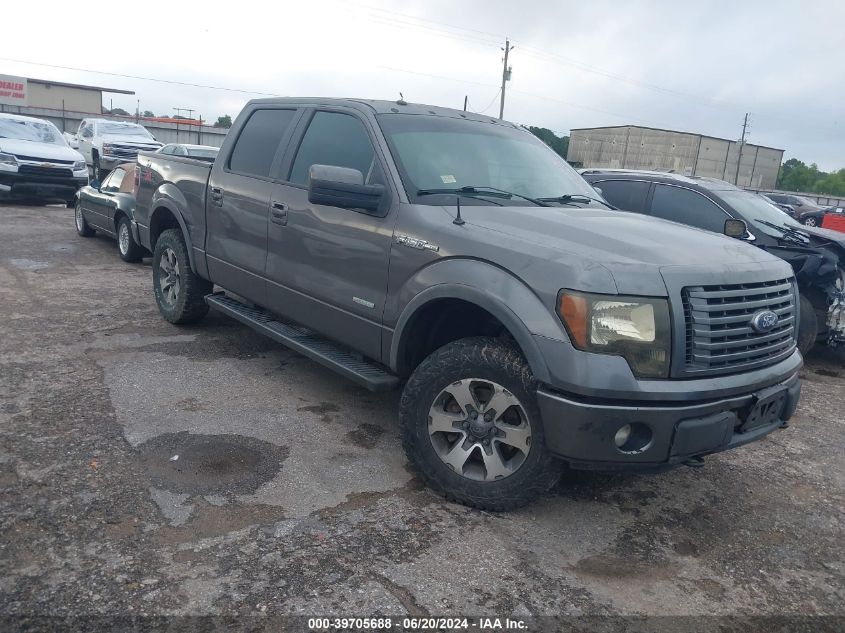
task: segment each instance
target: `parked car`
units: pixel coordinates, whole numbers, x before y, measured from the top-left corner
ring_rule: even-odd
[[[79,149],[92,169],[94,177],[102,181],[111,169],[122,163],[135,160],[139,151],[154,151],[163,146],[143,126],[129,122],[92,118],[81,121],[76,137]]]
[[[822,225],[824,216],[826,212],[823,208],[807,197],[791,194],[771,193],[767,193],[766,196],[775,203],[789,206],[793,211],[792,215],[798,221],[806,226],[815,227]]]
[[[374,391],[404,386],[398,415],[406,455],[427,483],[450,498],[472,506],[501,510],[527,503],[558,478],[557,457],[577,468],[648,468],[701,463],[702,456],[751,442],[780,427],[793,413],[799,398],[801,357],[794,342],[797,294],[792,267],[773,255],[731,239],[660,220],[611,210],[567,163],[528,131],[494,118],[439,107],[346,99],[270,99],[250,101],[237,119],[214,164],[156,153],[139,154],[140,181],[135,212],[141,245],[153,251],[153,292],[162,317],[175,324],[197,322],[211,306]]]
[[[54,124],[46,120],[25,116],[0,113],[0,199],[34,198],[51,201],[60,199],[72,207],[76,190],[88,183],[87,169],[82,155],[70,147]]]
[[[180,156],[213,162],[219,151],[219,147],[209,146],[172,143],[165,145],[157,151],[166,155]]]
[[[134,189],[137,164],[133,163],[124,163],[112,170],[102,182],[96,179],[79,191],[75,207],[75,220],[77,231],[81,237],[91,237],[97,232],[101,232],[117,240],[119,255],[125,262],[140,262],[146,250],[138,244],[137,227],[134,221],[135,196]]]
[[[765,194],[758,194],[765,200],[779,209],[791,217],[791,218],[796,219],[795,209],[790,205],[779,203],[774,200]]]
[[[757,195],[720,180],[641,171],[607,172],[600,170],[586,170],[583,174],[587,181],[600,188],[608,201],[622,209],[666,219],[722,234],[726,219],[743,220],[749,229],[741,239],[782,258],[791,264],[800,288],[800,314],[798,344],[802,353],[807,353],[817,342],[841,349],[845,344],[845,234],[800,224]]]

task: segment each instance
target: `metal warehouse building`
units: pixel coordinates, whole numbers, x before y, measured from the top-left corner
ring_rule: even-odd
[[[676,173],[717,178],[746,187],[765,189],[775,188],[779,168],[782,162],[784,150],[750,144],[741,145],[738,141],[691,133],[630,125],[571,130],[567,161],[583,168],[616,168],[662,170],[670,170]]]

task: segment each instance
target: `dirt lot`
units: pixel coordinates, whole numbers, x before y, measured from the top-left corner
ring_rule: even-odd
[[[547,614],[845,614],[845,471],[843,429],[845,371],[824,353],[811,355],[803,374],[803,401],[791,426],[756,444],[710,458],[702,469],[684,468],[657,475],[568,474],[548,496],[520,511],[498,516],[447,503],[422,488],[407,470],[395,423],[398,396],[372,394],[214,312],[197,326],[178,328],[160,319],[152,297],[149,264],[127,265],[118,258],[114,241],[76,236],[70,209],[0,205],[0,615],[135,614],[173,615],[326,614],[542,615]]]

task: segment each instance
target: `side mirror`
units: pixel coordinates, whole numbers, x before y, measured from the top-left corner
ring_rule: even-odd
[[[101,188],[102,184],[100,180],[95,178],[95,179],[90,180],[89,185],[99,191],[101,190]]]
[[[731,218],[726,220],[724,226],[724,234],[727,236],[740,239],[744,238],[748,234],[748,229],[746,224],[743,220],[739,220]]]
[[[312,165],[309,170],[308,187],[308,199],[310,203],[352,209],[360,209],[378,216],[384,198],[385,188],[381,185],[365,185],[362,172],[354,169],[327,165]]]

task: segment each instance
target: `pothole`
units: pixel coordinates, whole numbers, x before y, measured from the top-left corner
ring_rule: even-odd
[[[207,435],[183,432],[175,434],[162,434],[138,446],[139,456],[153,486],[178,493],[205,494],[222,494],[226,493],[245,494],[252,493],[278,473],[289,452],[287,447],[281,447],[253,438],[236,435]]]

